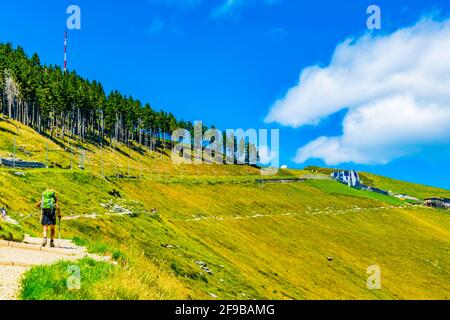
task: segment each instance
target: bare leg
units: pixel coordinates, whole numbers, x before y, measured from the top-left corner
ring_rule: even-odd
[[[50,228],[51,232],[51,236],[50,247],[54,248],[55,246],[54,242],[55,234],[55,225],[51,225]]]
[[[45,247],[47,243],[47,234],[48,226],[43,226],[43,241],[42,246]]]
[[[55,225],[51,225],[53,226],[50,226],[51,232],[51,236],[50,236],[52,241],[54,240],[55,236]]]

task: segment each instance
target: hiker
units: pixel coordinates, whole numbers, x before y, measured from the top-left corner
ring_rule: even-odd
[[[50,247],[55,247],[54,243],[55,233],[56,220],[57,216],[60,220],[61,216],[60,209],[57,197],[55,191],[51,189],[47,189],[47,190],[43,192],[41,201],[36,204],[36,207],[41,208],[42,214],[41,223],[43,227],[43,240],[42,247],[45,247],[47,244],[47,231],[50,226]]]
[[[5,208],[4,207],[0,210],[1,218],[4,220],[6,220],[6,217],[7,213]]]

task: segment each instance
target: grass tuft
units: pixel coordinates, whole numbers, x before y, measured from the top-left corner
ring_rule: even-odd
[[[23,228],[18,227],[18,226],[1,222],[0,223],[0,239],[3,240],[17,242],[22,242],[24,238],[24,233],[22,229]]]
[[[98,298],[96,287],[111,278],[113,266],[104,262],[97,262],[91,259],[86,258],[76,262],[70,262],[66,261],[48,266],[42,266],[34,267],[25,274],[22,283],[21,299],[29,300],[90,300]],[[77,277],[76,268],[79,268],[80,282],[80,289],[70,289],[77,280],[72,277]]]

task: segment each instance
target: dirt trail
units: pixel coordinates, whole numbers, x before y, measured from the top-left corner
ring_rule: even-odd
[[[291,216],[299,216],[303,217],[321,215],[332,215],[334,216],[352,213],[374,212],[381,211],[389,209],[414,209],[417,207],[411,206],[395,206],[385,206],[365,208],[356,207],[336,210],[337,209],[326,208],[325,210],[321,210],[309,208],[305,211],[301,212],[290,212],[274,214],[254,214],[243,216],[225,216],[221,217],[215,216],[201,216],[194,218],[174,219],[170,219],[170,221],[181,222],[192,222],[210,220],[222,221],[225,220],[239,220],[256,219],[276,217]]]
[[[55,240],[55,249],[48,246],[42,249],[41,245],[42,239],[29,237],[27,236],[23,243],[9,242],[0,240],[0,300],[15,300],[20,290],[20,281],[23,274],[30,268],[37,265],[43,265],[52,264],[62,260],[77,260],[87,256],[97,260],[107,261],[109,257],[101,257],[87,253],[86,248],[77,246],[71,240]]]

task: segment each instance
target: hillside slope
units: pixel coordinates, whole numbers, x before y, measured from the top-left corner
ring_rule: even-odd
[[[198,166],[174,166],[164,151],[157,152],[121,145],[114,149],[88,144],[65,137],[49,139],[3,117],[0,121],[0,157],[13,153],[15,139],[18,158],[48,162],[51,168],[22,171],[0,166],[0,207],[5,206],[13,218],[20,221],[21,231],[39,237],[38,214],[33,206],[45,188],[54,188],[60,196],[63,213],[62,234],[94,252],[113,256],[119,263],[113,271],[89,284],[90,292],[64,294],[63,277],[48,280],[45,286],[39,286],[32,271],[24,279],[27,289],[34,286],[33,295],[22,295],[28,299],[51,298],[138,299],[291,299],[450,299],[450,211],[410,206],[395,198],[351,189],[336,182],[315,180],[286,184],[258,184],[259,170],[245,166],[202,165]],[[413,196],[450,196],[450,191],[414,185],[380,177],[372,180],[377,186],[397,189]],[[367,268],[370,264],[381,267],[382,289],[367,290]],[[279,176],[302,176],[307,172],[291,170],[281,172]],[[47,267],[53,271],[38,273],[51,275],[62,266]],[[76,145],[77,155],[69,152]],[[82,160],[85,170],[77,168]]]

